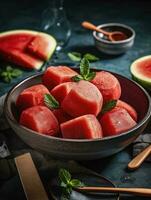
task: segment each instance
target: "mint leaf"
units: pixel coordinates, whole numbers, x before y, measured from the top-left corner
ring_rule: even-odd
[[[22,75],[22,71],[18,69],[14,69],[11,74],[12,77],[17,77],[21,75]]]
[[[70,52],[69,54],[68,52],[68,56],[72,61],[76,61],[76,62],[80,61],[82,56],[81,57],[81,53],[77,52]]]
[[[70,179],[72,178],[70,173],[65,169],[60,169],[59,172],[59,178],[61,182],[61,184],[60,184],[62,188],[62,194],[61,198],[62,197],[61,199],[70,199],[70,195],[73,189],[73,188],[80,187],[84,186],[84,182],[83,184],[80,180],[76,179]]]
[[[83,77],[81,75],[76,75],[71,78],[71,79],[76,82],[80,82],[78,81],[83,80]]]
[[[83,58],[80,63],[80,73],[84,78],[88,75],[90,71],[89,62],[86,58]]]
[[[84,58],[88,59],[90,62],[94,62],[99,60],[99,58],[92,54],[88,53],[87,52],[84,56]]]
[[[7,83],[10,83],[11,82],[11,78],[7,76],[2,79]]]
[[[44,102],[47,107],[51,109],[56,109],[60,107],[59,102],[50,94],[45,94],[44,97]]]
[[[6,66],[6,68],[0,71],[0,77],[2,77],[2,80],[7,83],[10,83],[12,79],[21,75],[22,75],[22,71],[18,69],[15,68],[15,69],[10,66]]]
[[[104,105],[101,112],[103,114],[111,110],[116,106],[117,102],[117,100],[111,100],[106,103]]]
[[[85,185],[79,180],[77,179],[72,179],[70,182],[70,184],[73,185],[71,186],[76,188],[77,187],[81,187]]]
[[[89,81],[93,80],[96,75],[96,72],[91,72],[86,76],[86,80]]]
[[[6,69],[7,72],[12,72],[13,70],[14,69],[10,66],[7,66]]]
[[[63,182],[64,184],[68,184],[71,180],[71,174],[65,169],[60,169],[59,172],[59,177],[62,183]]]

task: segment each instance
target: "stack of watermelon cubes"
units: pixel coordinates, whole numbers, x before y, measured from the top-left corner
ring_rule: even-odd
[[[42,83],[27,88],[20,93],[17,100],[16,105],[20,113],[20,118],[19,123],[22,125],[39,133],[51,136],[67,138],[68,139],[94,139],[121,134],[130,129],[136,125],[137,121],[137,113],[133,107],[120,99],[121,95],[121,87],[117,78],[111,73],[104,71],[100,71],[96,73],[92,80],[86,80],[82,79],[76,82],[73,81],[73,77],[77,76],[81,77],[76,71],[66,66],[62,66],[54,67],[52,66],[47,68],[42,77]],[[55,98],[55,106],[49,107],[45,100],[46,95],[50,96],[53,101]],[[113,101],[115,105],[108,109],[104,109]]]

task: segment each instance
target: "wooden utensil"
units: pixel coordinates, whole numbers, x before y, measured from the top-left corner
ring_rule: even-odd
[[[121,188],[105,187],[82,187],[77,189],[79,190],[77,191],[86,192],[95,192],[100,193],[98,192],[109,193],[121,193],[130,194],[134,195],[141,196],[151,197],[151,189],[147,188]]]
[[[44,188],[37,171],[32,159],[30,153],[26,153],[26,154],[19,156],[15,158],[15,161],[17,168],[21,181],[23,187],[27,200],[49,200]]]
[[[91,23],[86,21],[85,20],[82,24],[83,27],[87,29],[88,29],[102,33],[108,37],[110,39],[108,40],[114,41],[118,41],[122,40],[127,39],[127,37],[123,32],[117,31],[112,32],[108,32],[100,28],[99,28]]]
[[[133,159],[132,160],[128,165],[128,168],[131,169],[137,169],[143,162],[151,153],[151,145],[148,146],[140,153]]]

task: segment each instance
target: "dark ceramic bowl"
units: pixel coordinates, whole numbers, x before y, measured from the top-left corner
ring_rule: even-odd
[[[121,99],[127,102],[135,108],[138,114],[138,123],[135,127],[130,130],[119,135],[110,137],[106,137],[102,139],[67,139],[59,138],[43,135],[22,126],[18,122],[17,107],[16,109],[15,103],[18,96],[22,90],[33,85],[40,83],[41,81],[42,74],[32,76],[24,80],[12,88],[8,94],[5,101],[5,105],[4,109],[6,117],[9,123],[12,128],[21,139],[27,144],[34,149],[50,154],[52,156],[66,159],[85,160],[89,160],[96,159],[109,156],[114,154],[120,151],[126,147],[134,141],[143,131],[148,124],[151,113],[151,101],[149,96],[147,92],[143,88],[133,81],[126,78],[120,75],[113,73],[117,77],[120,82],[122,89],[122,94]]]
[[[104,53],[112,55],[118,55],[124,53],[132,47],[134,43],[135,35],[135,31],[130,27],[126,25],[118,23],[106,23],[108,24],[103,24],[98,26],[98,28],[101,28],[106,31],[111,32],[116,31],[120,31],[126,34],[127,35],[127,39],[119,41],[111,41],[101,33],[99,33],[95,31],[94,30],[93,35],[96,47],[97,47],[97,49]]]

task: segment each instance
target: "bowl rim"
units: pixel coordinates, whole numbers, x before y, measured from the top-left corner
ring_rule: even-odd
[[[88,139],[70,139],[62,138],[51,136],[46,135],[27,128],[19,124],[19,123],[14,117],[11,111],[11,116],[10,113],[8,110],[8,106],[7,108],[9,98],[14,91],[21,85],[25,82],[31,79],[42,76],[44,72],[40,72],[30,76],[26,78],[20,82],[14,85],[8,92],[4,102],[4,114],[6,118],[10,118],[8,119],[17,126],[25,130],[25,131],[29,131],[32,133],[42,137],[55,140],[59,142],[64,142],[81,143],[85,143],[94,142],[109,141],[112,139],[123,137],[126,135],[130,134],[134,131],[138,129],[143,124],[148,121],[151,115],[151,98],[146,90],[140,85],[134,81],[118,73],[102,69],[93,68],[93,70],[100,71],[106,71],[111,73],[122,77],[122,78],[127,79],[132,82],[136,85],[143,91],[146,96],[147,97],[149,106],[146,114],[144,118],[139,122],[131,129],[118,135],[103,137],[104,138]],[[11,118],[11,117],[12,114],[13,118]],[[78,68],[75,69],[78,70]]]
[[[132,36],[124,40],[116,41],[111,41],[105,40],[100,37],[97,36],[97,32],[95,31],[93,31],[93,36],[97,41],[108,44],[112,45],[116,45],[130,42],[132,39],[133,41],[136,35],[135,31],[134,30],[134,29],[127,25],[119,23],[106,23],[104,24],[98,25],[97,28],[101,28],[109,26],[117,26],[125,28],[131,31],[132,32]]]

